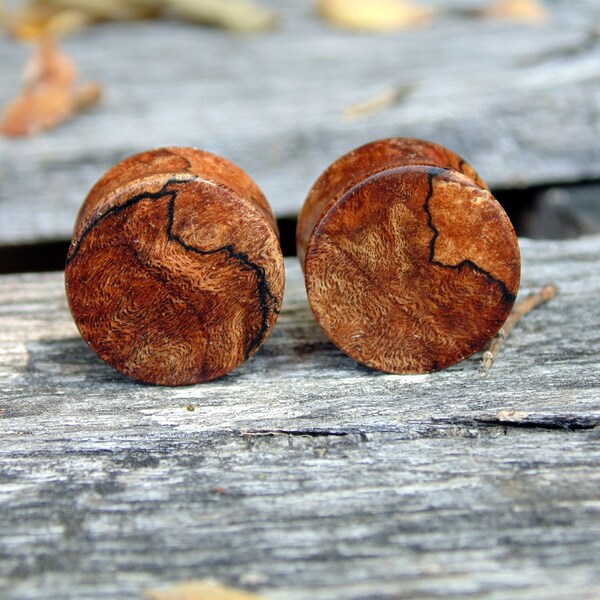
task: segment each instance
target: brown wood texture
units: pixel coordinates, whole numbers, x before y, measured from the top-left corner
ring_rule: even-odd
[[[334,343],[357,361],[376,369],[397,373],[424,373],[448,367],[479,351],[496,335],[512,309],[520,280],[520,256],[518,243],[510,220],[471,165],[454,153],[438,145],[421,140],[398,138],[373,142],[348,153],[332,164],[312,187],[298,220],[298,255],[304,268],[308,297],[317,320]]]
[[[142,381],[166,385],[182,385],[211,380],[232,370],[257,351],[272,329],[280,310],[284,284],[284,266],[274,216],[262,192],[246,173],[222,157],[191,148],[161,148],[129,157],[108,171],[91,190],[80,211],[66,266],[66,287],[71,312],[84,339],[101,358],[126,375]]]

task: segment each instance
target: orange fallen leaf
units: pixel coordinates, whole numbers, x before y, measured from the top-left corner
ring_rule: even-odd
[[[82,10],[59,10],[43,6],[31,6],[24,9],[14,17],[11,28],[14,36],[19,40],[34,40],[49,36],[58,38],[83,29],[94,22],[90,14]]]
[[[76,112],[82,112],[92,107],[100,101],[102,93],[100,85],[95,82],[88,82],[80,85],[75,91],[73,101],[74,99],[74,107]]]
[[[540,24],[546,22],[549,18],[549,13],[539,0],[496,0],[491,6],[481,11],[481,16],[488,18],[492,18],[509,19],[534,24]]]
[[[39,42],[34,55],[27,65],[23,77],[23,88],[21,94],[6,107],[0,127],[0,133],[10,137],[33,135],[56,126],[70,118],[77,113],[96,104],[100,98],[100,88],[98,84],[90,83],[76,87],[77,69],[72,60],[58,49],[56,42],[50,39],[44,39]]]
[[[208,581],[192,581],[194,580],[181,583],[173,587],[163,590],[146,590],[144,594],[148,600],[261,600],[260,596],[246,591],[224,586]]]
[[[57,38],[79,30],[90,24],[93,20],[87,11],[72,9],[62,9],[51,6],[36,4],[28,4],[15,10],[7,20],[7,27],[15,38],[22,41],[37,40],[46,37]]]
[[[23,84],[26,91],[32,90],[38,87],[58,85],[65,88],[70,87],[74,84],[77,77],[77,69],[72,59],[60,51],[56,42],[53,39],[47,38],[40,41],[35,54],[31,60],[27,63],[23,76]]]

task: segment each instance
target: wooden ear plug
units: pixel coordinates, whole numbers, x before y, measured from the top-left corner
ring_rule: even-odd
[[[279,313],[284,287],[284,267],[276,223],[270,207],[257,185],[246,173],[225,158],[191,148],[162,148],[131,156],[108,171],[91,190],[80,211],[66,263],[66,289],[71,312],[84,339],[101,358],[126,375],[145,382],[168,385],[183,385],[211,380],[227,373],[254,354],[269,335]]]
[[[434,143],[414,139],[398,138],[373,142],[342,156],[323,173],[310,191],[298,220],[297,252],[304,269],[308,298],[317,320],[334,344],[354,359],[373,368],[394,373],[424,373],[450,366],[480,350],[496,335],[512,309],[520,281],[520,255],[516,234],[504,210],[472,167],[458,155]]]

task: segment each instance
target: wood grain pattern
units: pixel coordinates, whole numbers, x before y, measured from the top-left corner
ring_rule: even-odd
[[[523,259],[522,295],[555,280],[561,294],[520,321],[487,377],[480,377],[477,356],[437,373],[415,376],[389,375],[363,367],[332,346],[311,314],[298,261],[287,260],[286,302],[272,335],[253,358],[219,380],[182,389],[138,384],[110,368],[87,349],[70,316],[60,273],[0,277],[0,597],[7,600],[76,600],[141,599],[143,588],[162,588],[180,580],[210,577],[276,600],[384,600],[433,597],[517,600],[590,600],[600,595],[600,391],[599,352],[600,236],[562,242],[521,240]]]
[[[194,149],[168,148],[135,155],[110,170],[92,189],[80,212],[66,267],[66,285],[71,311],[84,339],[101,358],[127,375],[153,384],[180,385],[210,380],[227,373],[255,353],[267,337],[280,311],[284,281],[283,259],[279,245],[274,217],[263,194],[247,175],[226,159]]]
[[[469,163],[452,151],[438,144],[413,138],[389,138],[370,142],[347,153],[337,159],[323,171],[311,188],[299,214],[297,234],[297,253],[301,264],[304,269],[306,248],[317,223],[346,192],[373,174],[402,165],[424,165],[451,169],[461,172],[487,190],[488,186]]]
[[[373,142],[343,156],[325,171],[309,194],[298,223],[298,255],[304,267],[308,296],[315,316],[331,340],[347,354],[369,367],[396,373],[424,373],[447,367],[482,349],[499,330],[512,309],[520,279],[520,259],[517,239],[508,217],[472,167],[453,152],[429,142],[409,139],[395,139]]]

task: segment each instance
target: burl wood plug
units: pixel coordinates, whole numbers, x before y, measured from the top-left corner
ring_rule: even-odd
[[[334,344],[356,360],[372,368],[394,373],[425,373],[453,365],[483,348],[498,332],[512,309],[520,280],[520,256],[517,238],[507,215],[477,173],[463,158],[434,143],[413,139],[397,138],[372,142],[339,158],[320,176],[307,197],[298,221],[297,250],[304,271],[308,298],[317,320]]]
[[[280,309],[284,286],[284,266],[275,219],[268,203],[258,186],[244,171],[222,157],[191,148],[166,148],[153,150],[127,158],[108,171],[92,188],[78,215],[66,265],[66,289],[71,312],[84,339],[101,358],[126,375],[145,382],[168,385],[183,385],[211,380],[225,374],[253,355],[269,335]]]

